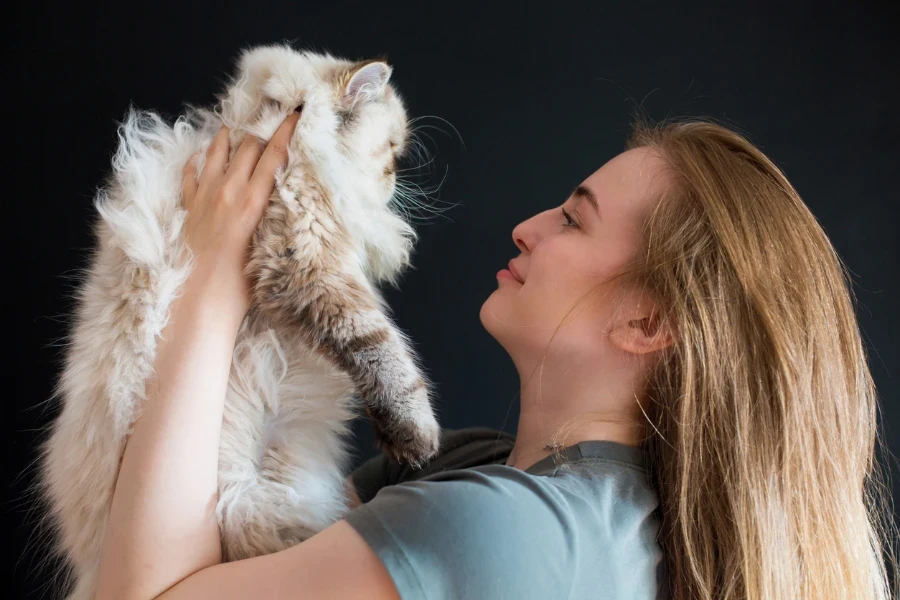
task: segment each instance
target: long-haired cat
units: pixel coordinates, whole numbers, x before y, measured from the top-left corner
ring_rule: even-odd
[[[254,278],[253,305],[241,328],[234,352],[220,441],[218,514],[226,561],[265,554],[296,544],[340,518],[347,508],[344,487],[347,424],[355,415],[357,393],[374,423],[380,445],[399,459],[418,465],[437,451],[439,429],[430,404],[428,386],[404,335],[391,323],[375,283],[390,281],[408,264],[415,232],[391,207],[396,184],[395,161],[407,147],[408,123],[403,103],[388,81],[392,68],[380,60],[354,62],[277,45],[243,52],[237,73],[215,111],[193,109],[171,126],[153,113],[131,111],[122,126],[110,182],[98,195],[97,248],[83,286],[58,393],[62,406],[42,455],[41,481],[60,550],[72,570],[72,599],[92,598],[107,519],[124,444],[145,400],[145,382],[152,373],[157,340],[166,322],[169,305],[191,270],[191,256],[180,231],[186,215],[180,201],[182,168],[191,156],[206,149],[222,122],[230,127],[233,151],[248,133],[267,140],[290,111],[302,111],[288,150],[288,166],[278,174],[274,192],[254,238],[248,268]]]

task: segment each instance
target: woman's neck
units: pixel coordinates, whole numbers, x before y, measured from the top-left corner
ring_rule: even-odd
[[[569,419],[536,421],[524,415],[520,419],[515,444],[506,464],[524,470],[561,448],[571,446],[583,441],[600,440],[612,441],[636,447],[642,438],[640,423],[623,423],[595,420],[578,425],[568,424]],[[574,422],[578,423],[580,419],[602,419],[602,415],[585,414],[573,417]],[[553,437],[559,428],[564,426],[567,433]]]
[[[506,464],[524,470],[560,448],[591,440],[609,440],[636,447],[645,434],[647,422],[635,397],[631,381],[624,381],[612,386],[610,378],[600,376],[585,378],[568,372],[569,377],[548,377],[546,372],[542,382],[521,385],[520,412],[515,444]]]

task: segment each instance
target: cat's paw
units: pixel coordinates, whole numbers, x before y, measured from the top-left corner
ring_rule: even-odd
[[[365,408],[374,425],[377,446],[399,462],[407,464],[418,469],[437,454],[440,441],[440,428],[429,405],[425,390],[421,390],[422,398],[417,398],[411,410],[407,405],[405,410],[385,411]]]
[[[399,462],[407,464],[416,469],[420,468],[438,453],[440,438],[440,429],[434,417],[430,415],[426,418],[402,418],[394,420],[389,429],[381,432],[376,426],[378,432],[377,441],[378,446]]]

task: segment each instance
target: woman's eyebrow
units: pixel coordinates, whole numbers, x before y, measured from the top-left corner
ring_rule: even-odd
[[[583,185],[578,185],[572,193],[573,198],[587,200],[591,205],[599,218],[600,216],[600,211],[596,197],[592,191]]]

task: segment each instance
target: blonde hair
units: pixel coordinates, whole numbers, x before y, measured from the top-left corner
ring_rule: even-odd
[[[651,149],[665,160],[666,190],[645,217],[643,252],[627,274],[659,300],[662,321],[676,333],[676,341],[658,361],[644,393],[652,426],[642,445],[647,452],[650,479],[660,496],[660,536],[674,599],[889,599],[889,579],[883,556],[896,566],[895,532],[883,473],[876,457],[878,403],[855,313],[855,300],[848,271],[818,222],[779,168],[745,137],[708,119],[689,119],[652,124],[638,118],[626,147]]]

